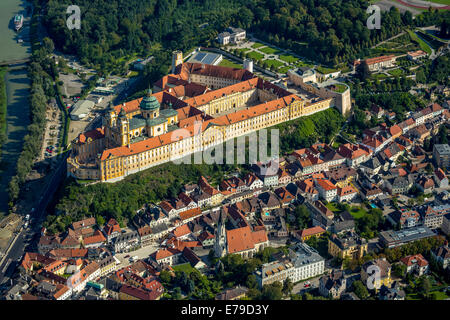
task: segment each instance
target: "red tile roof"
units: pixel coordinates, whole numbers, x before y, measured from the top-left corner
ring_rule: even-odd
[[[255,244],[257,244],[268,241],[267,235],[264,230],[258,231],[252,231],[250,227],[246,225],[246,227],[229,230],[226,231],[227,235],[228,249],[229,254],[253,249],[255,248]]]
[[[314,226],[316,227],[313,227],[301,230],[299,234],[301,238],[308,237],[306,236],[311,236],[323,233],[326,231],[323,228],[319,226]]]

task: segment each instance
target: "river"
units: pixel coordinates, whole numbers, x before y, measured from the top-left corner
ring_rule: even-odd
[[[7,140],[3,146],[0,170],[0,216],[6,213],[8,208],[8,197],[7,190],[10,179],[15,173],[16,163],[22,149],[23,143],[23,139],[27,132],[27,127],[30,123],[29,108],[29,103],[28,101],[30,84],[26,69],[26,64],[10,66],[5,76],[7,96],[7,111],[6,124]],[[26,9],[29,4],[26,0],[0,0],[0,63],[15,61],[29,58],[31,52],[31,48],[28,41],[29,35],[29,13]],[[23,14],[25,18],[24,27],[17,34],[14,28],[13,18],[17,14]],[[18,38],[24,39],[22,43],[17,42]]]

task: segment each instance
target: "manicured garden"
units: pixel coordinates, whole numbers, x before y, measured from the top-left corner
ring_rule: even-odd
[[[260,52],[263,52],[267,54],[277,54],[282,53],[279,50],[271,47],[266,47],[258,49]]]
[[[393,76],[400,76],[404,74],[404,71],[401,69],[400,68],[396,69],[390,70],[387,72]]]
[[[346,86],[342,84],[336,84],[334,85],[335,87],[333,91],[337,92],[338,93],[342,93],[346,91],[347,90],[347,86]]]
[[[285,65],[281,62],[277,60],[271,59],[267,59],[269,60],[264,60],[263,63],[266,63],[269,68],[273,66],[276,68],[278,68],[282,66],[283,66]]]
[[[255,42],[251,47],[255,49],[257,49],[265,46],[265,45],[261,43]]]
[[[298,61],[299,59],[291,55],[281,55],[280,54],[279,59],[284,61],[288,63],[294,63]]]
[[[249,58],[257,61],[260,60],[264,58],[264,55],[260,53],[253,51],[247,53],[247,57]]]
[[[331,68],[329,68],[320,66],[316,68],[318,72],[322,73],[323,74],[328,74],[333,73],[339,71],[339,70]]]
[[[224,58],[223,59],[220,63],[219,66],[223,66],[227,67],[238,68],[242,69],[243,68],[242,64],[239,64]]]
[[[431,54],[432,52],[432,50],[428,44],[420,38],[418,36],[416,33],[410,30],[408,30],[408,33],[410,37],[411,41],[418,43],[418,44],[422,50],[426,52],[427,54]]]

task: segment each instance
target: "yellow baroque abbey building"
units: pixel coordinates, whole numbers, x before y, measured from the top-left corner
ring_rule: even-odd
[[[183,63],[181,59],[175,59],[174,72],[157,81],[145,97],[116,106],[109,106],[104,115],[102,127],[80,134],[72,143],[72,150],[67,162],[68,175],[81,179],[90,179],[105,182],[115,182],[130,174],[207,149],[228,140],[332,107],[336,107],[344,114],[349,111],[351,105],[343,105],[332,94],[310,100],[305,100],[289,91],[256,76],[247,70],[194,63]]]

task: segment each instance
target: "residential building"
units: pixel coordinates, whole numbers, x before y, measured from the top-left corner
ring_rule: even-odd
[[[337,200],[338,194],[337,196],[338,190],[338,189],[332,182],[327,179],[319,179],[315,181],[315,184],[321,198],[326,200],[327,202],[331,202]]]
[[[412,255],[404,257],[405,258],[400,259],[400,262],[404,264],[406,267],[406,272],[409,273],[415,273],[419,276],[421,276],[426,273],[428,272],[429,264],[427,260],[420,254],[415,254],[417,255]]]
[[[450,235],[450,213],[447,214],[443,216],[443,221],[441,227],[442,232],[448,236]]]
[[[233,288],[224,290],[220,293],[216,295],[215,300],[240,300],[245,297],[248,291],[248,288],[240,286],[238,286]]]
[[[448,246],[448,243],[447,243],[435,250],[432,250],[431,253],[433,257],[437,262],[443,269],[447,269],[450,265],[450,250]]]
[[[320,278],[319,283],[319,291],[322,296],[326,297],[330,297],[334,299],[339,299],[345,291],[347,286],[347,282],[344,275],[343,271],[337,271],[333,270],[329,275],[326,275]]]
[[[323,229],[323,228],[319,226],[314,226],[316,227],[313,227],[294,232],[293,231],[293,236],[303,242],[304,242],[311,238],[312,237],[319,237],[327,231]]]
[[[438,166],[438,167],[447,169],[449,168],[450,150],[450,146],[447,144],[435,144],[433,147],[433,158]]]
[[[360,237],[355,233],[347,233],[347,234],[339,236],[335,234],[331,236],[328,242],[328,253],[334,257],[338,257],[344,259],[348,257],[354,259],[358,259],[362,258],[365,253],[367,253],[368,248],[368,244],[365,239]]]
[[[134,231],[130,232],[124,233],[115,238],[113,243],[114,249],[115,252],[118,253],[122,252],[126,252],[138,246],[140,243],[139,233],[137,231]]]
[[[379,291],[379,299],[382,300],[405,300],[406,294],[397,281],[395,281],[392,285],[392,287],[390,288],[384,285],[382,285]]]
[[[363,264],[361,272],[361,279],[365,284],[369,280],[368,278],[372,279],[374,283],[371,283],[373,290],[374,288],[376,293],[381,287],[383,285],[387,287],[391,287],[392,282],[391,275],[391,264],[384,258],[380,258],[368,262]],[[373,275],[375,269],[375,277]]]

